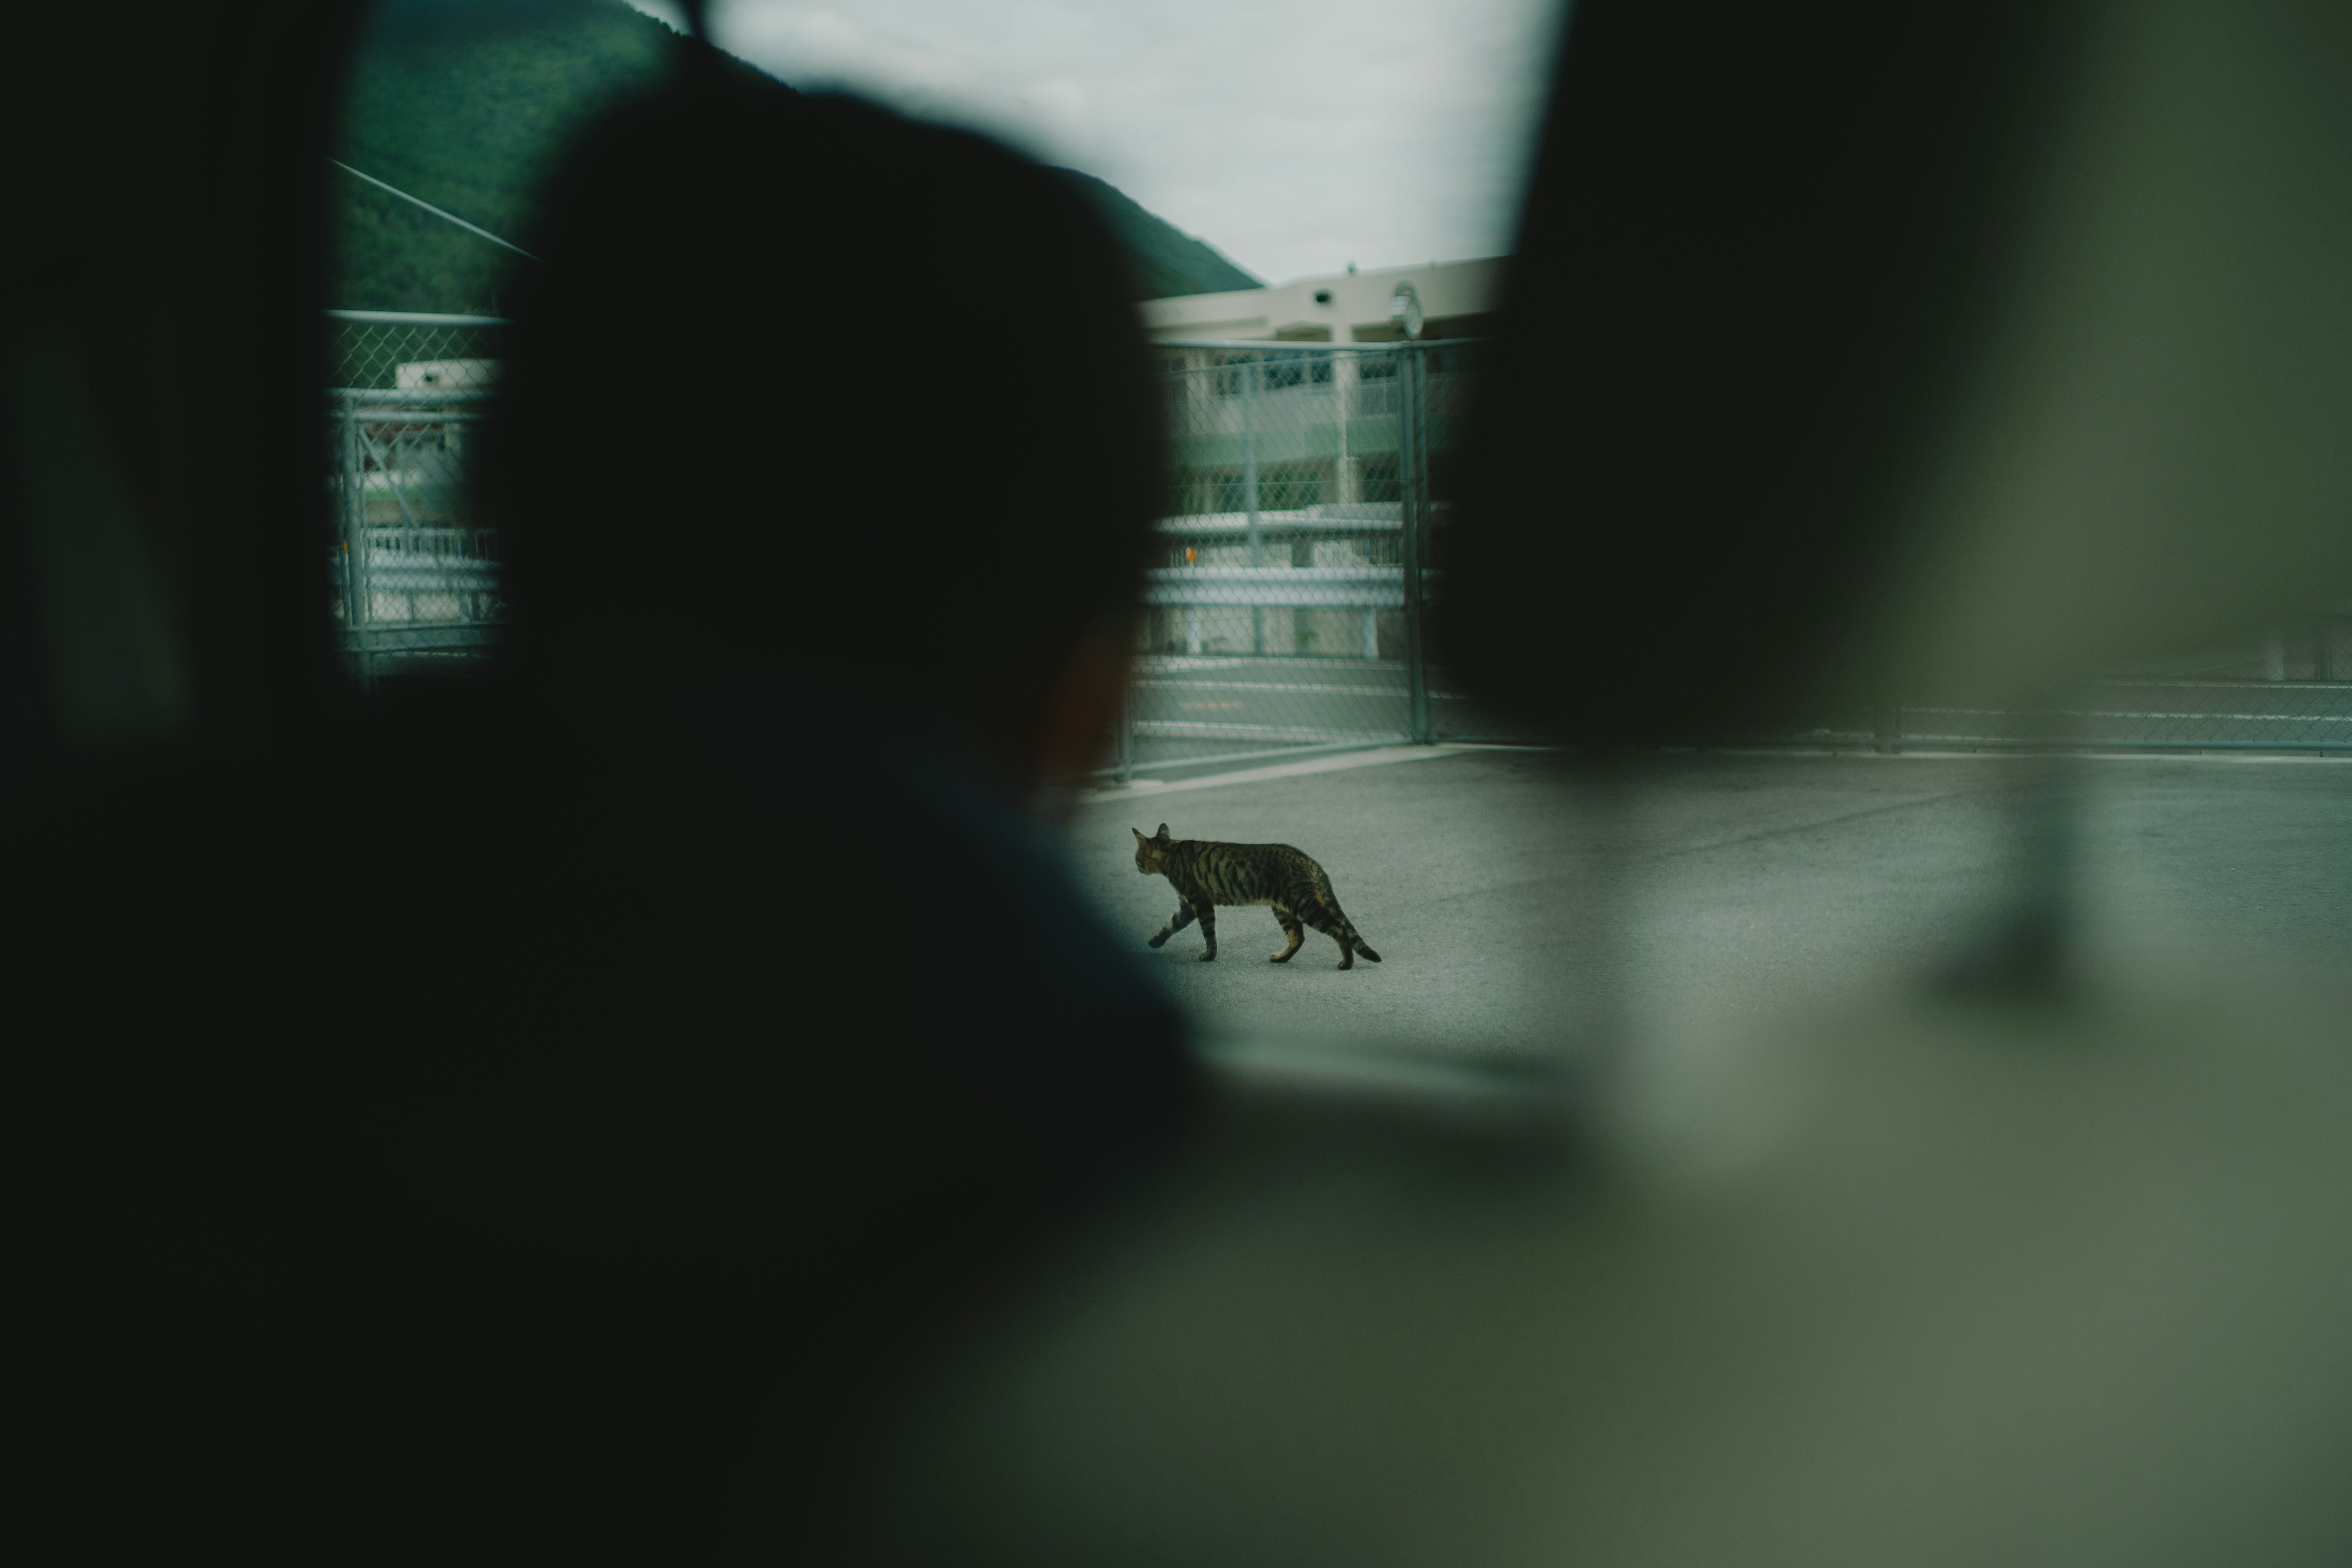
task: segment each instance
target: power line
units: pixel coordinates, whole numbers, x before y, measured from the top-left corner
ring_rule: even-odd
[[[328,159],[331,164],[362,180],[477,236],[530,259],[538,259],[535,256],[497,235],[339,161]]]

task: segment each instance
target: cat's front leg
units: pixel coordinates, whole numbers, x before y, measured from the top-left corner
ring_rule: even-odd
[[[1178,910],[1155,935],[1149,939],[1148,945],[1156,949],[1165,944],[1174,933],[1192,922],[1195,917],[1194,908],[1189,901],[1181,901]]]
[[[1304,928],[1297,917],[1283,906],[1276,905],[1273,911],[1285,934],[1286,945],[1279,951],[1270,955],[1272,963],[1286,963],[1294,956],[1303,943]]]
[[[1213,907],[1204,901],[1197,906],[1196,912],[1205,942],[1205,950],[1200,956],[1200,962],[1213,962],[1217,954],[1217,947]]]

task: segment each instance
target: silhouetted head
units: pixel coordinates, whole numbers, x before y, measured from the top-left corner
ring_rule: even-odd
[[[997,760],[1034,757],[1077,653],[1091,641],[1124,658],[1162,478],[1162,415],[1122,252],[1066,179],[974,135],[908,121],[849,99],[808,96],[714,61],[593,132],[562,165],[530,247],[541,260],[520,284],[500,418],[485,437],[485,495],[502,525],[518,635],[527,658],[593,695],[604,681],[658,690],[792,687],[944,721]],[[1114,707],[1123,668],[1079,683]]]
[[[1173,843],[1168,826],[1162,823],[1154,837],[1146,837],[1139,830],[1130,829],[1136,840],[1136,866],[1141,875],[1163,874],[1165,852]]]

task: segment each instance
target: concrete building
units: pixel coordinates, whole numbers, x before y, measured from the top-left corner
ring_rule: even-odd
[[[1403,336],[1391,314],[1399,285],[1409,285],[1423,310],[1424,340],[1486,336],[1489,319],[1498,308],[1504,258],[1485,258],[1313,277],[1258,289],[1150,300],[1141,306],[1147,334],[1154,341],[1255,342],[1263,340],[1335,343],[1389,342]]]
[[[1486,335],[1498,303],[1503,261],[1485,259],[1304,279],[1267,288],[1147,301],[1141,308],[1148,336],[1165,345],[1176,481],[1144,644],[1150,652],[1392,658],[1401,655],[1404,632],[1392,576],[1402,570],[1400,377],[1396,351],[1371,347],[1413,337],[1432,345],[1418,355],[1424,374],[1416,403],[1432,521],[1446,502],[1466,351],[1448,344]]]
[[[495,387],[501,369],[501,361],[486,358],[461,358],[399,363],[395,368],[395,388],[405,391],[488,391]]]

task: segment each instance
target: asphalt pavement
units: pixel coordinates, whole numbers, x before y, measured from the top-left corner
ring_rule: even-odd
[[[1150,656],[1138,667],[1129,710],[1135,759],[1147,769],[1261,749],[1404,738],[1412,727],[1407,669],[1402,661],[1320,657],[1257,658],[1223,654]],[[1990,740],[2016,740],[2053,730],[2089,745],[2210,748],[2346,745],[2352,738],[2352,688],[2339,681],[2116,680],[2084,686],[2059,710],[2032,714],[1945,707],[1904,707],[1897,721],[1907,751],[1963,750]],[[1465,691],[1448,670],[1439,666],[1428,674],[1427,722],[1437,736],[1490,741],[1532,738],[1522,721]],[[1842,720],[1846,740],[1869,737],[1874,716],[1857,711]],[[1827,729],[1811,733],[1823,745],[1838,743]]]
[[[1318,658],[1252,658],[1245,656],[1154,656],[1139,667],[1131,690],[1137,759],[1148,766],[1262,748],[1358,742],[1407,735],[1412,725],[1406,669],[1401,661]],[[1431,722],[1439,732],[1497,740],[1524,732],[1484,704],[1458,690],[1448,671],[1433,670],[1427,698]]]
[[[1511,1051],[1544,1050],[1602,1014],[1628,1020],[1635,1033],[1771,1011],[1833,991],[1911,983],[1965,953],[2007,904],[2028,819],[2018,758],[1685,753],[1644,759],[1612,787],[1582,781],[1558,754],[1530,751],[1399,749],[1378,759],[1325,758],[1314,773],[1103,789],[1070,808],[1075,856],[1110,918],[1209,1031]],[[2352,974],[2352,760],[2084,758],[2072,833],[2078,929],[2086,946],[2178,953],[2181,962]],[[1177,837],[1295,844],[1324,864],[1345,909],[1386,962],[1338,972],[1336,945],[1313,931],[1292,963],[1269,964],[1281,935],[1268,910],[1239,908],[1220,916],[1221,959],[1203,964],[1197,926],[1154,952],[1142,945],[1176,907],[1167,882],[1134,870],[1129,826],[1150,834],[1163,820]]]

